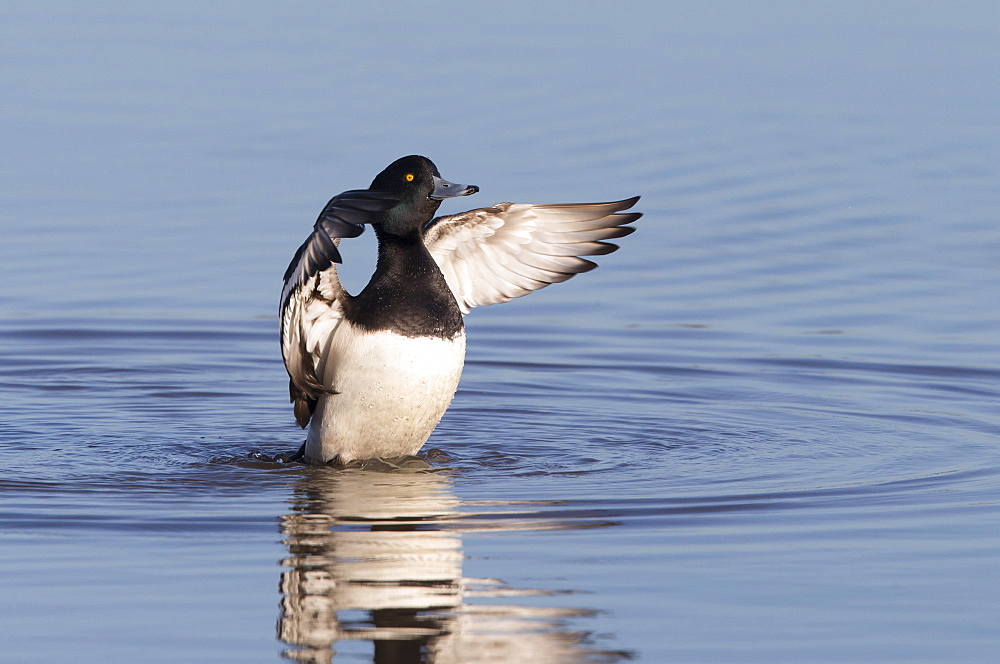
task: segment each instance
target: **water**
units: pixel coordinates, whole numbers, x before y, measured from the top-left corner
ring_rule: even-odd
[[[734,7],[525,5],[335,8],[319,2],[286,7],[6,3],[1,12],[3,123],[0,363],[0,553],[1,661],[377,661],[994,662],[1000,654],[1000,394],[999,53],[1000,11],[992,3]],[[474,199],[446,202],[445,212],[502,201],[570,202],[641,196],[639,229],[596,272],[469,316],[469,359],[458,397],[427,446],[443,450],[431,473],[380,473],[280,467],[247,458],[252,449],[276,454],[299,446],[276,339],[277,281],[328,196],[365,184],[392,159],[414,151],[429,155],[447,178],[483,187]],[[371,236],[344,245],[346,282],[357,289],[371,270]]]

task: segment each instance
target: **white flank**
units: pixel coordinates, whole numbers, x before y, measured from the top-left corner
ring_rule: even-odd
[[[465,332],[450,340],[424,337],[408,338],[387,331],[373,332],[360,331],[345,321],[335,330],[325,355],[326,367],[320,369],[324,382],[339,393],[320,397],[309,427],[305,455],[312,462],[326,462],[337,458],[342,464],[355,459],[377,457],[395,457],[415,454],[427,439],[452,401],[462,372],[465,350]]]

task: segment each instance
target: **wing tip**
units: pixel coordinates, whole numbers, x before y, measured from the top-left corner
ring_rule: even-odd
[[[626,210],[632,208],[640,199],[642,195],[637,195],[632,197],[615,202],[621,204],[619,211]]]
[[[616,219],[616,223],[620,226],[632,223],[643,217],[643,213],[637,212],[626,212],[624,213],[617,213],[613,215]]]

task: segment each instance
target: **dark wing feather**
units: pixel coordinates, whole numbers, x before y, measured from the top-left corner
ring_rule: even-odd
[[[618,246],[605,241],[628,235],[636,229],[626,225],[640,218],[642,213],[626,213],[640,198],[604,203],[539,205],[507,203],[434,219],[424,229],[425,244],[439,266],[463,313],[468,313],[471,308],[507,301],[594,268],[596,264],[581,257],[607,254],[617,250]]]
[[[375,215],[392,207],[400,201],[395,195],[369,190],[351,190],[332,198],[323,209],[314,225],[314,231],[306,241],[300,246],[284,274],[285,287],[282,296],[282,302],[286,301],[289,288],[302,284],[309,277],[342,260],[334,239],[358,237],[364,230],[363,224],[370,222]]]

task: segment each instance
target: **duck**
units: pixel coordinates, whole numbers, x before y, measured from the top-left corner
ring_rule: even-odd
[[[307,431],[306,440],[296,454],[283,456],[285,461],[341,465],[368,459],[395,459],[417,455],[454,399],[464,365],[466,346],[464,316],[476,307],[505,302],[595,268],[597,264],[583,257],[607,255],[619,247],[607,241],[630,235],[642,213],[630,212],[639,196],[613,202],[573,204],[530,204],[504,203],[445,216],[434,216],[444,199],[473,195],[480,187],[446,181],[431,160],[416,154],[397,159],[376,176],[367,189],[348,190],[332,198],[319,214],[312,232],[295,253],[285,273],[279,308],[281,352],[289,378],[289,394],[297,424]],[[379,243],[375,269],[369,283],[356,295],[348,294],[337,276],[341,240],[359,236],[368,225],[372,228]]]

